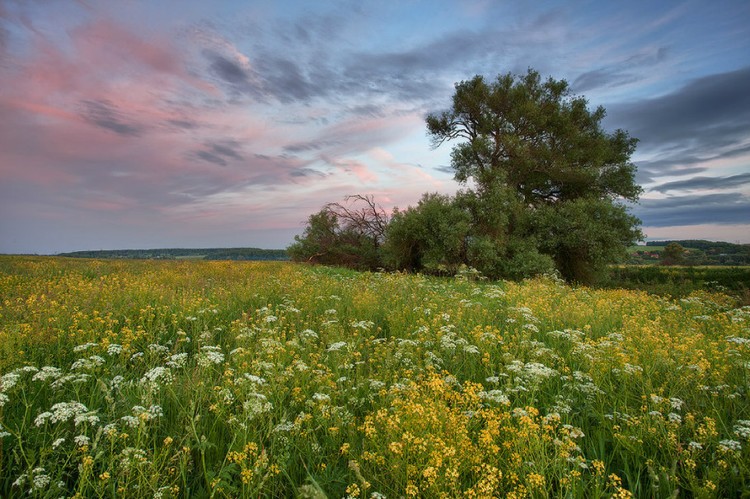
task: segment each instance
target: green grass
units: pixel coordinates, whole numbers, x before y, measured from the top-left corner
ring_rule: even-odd
[[[678,299],[619,289],[571,288],[549,277],[517,283],[430,278],[404,274],[366,273],[277,262],[111,261],[0,256],[0,497],[370,497],[374,492],[389,497],[627,497],[742,497],[750,487],[750,310],[726,294],[697,291]]]

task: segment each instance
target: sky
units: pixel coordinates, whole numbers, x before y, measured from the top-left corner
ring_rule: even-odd
[[[306,218],[326,204],[353,194],[370,194],[387,210],[415,205],[424,192],[454,193],[459,187],[450,170],[450,144],[431,149],[424,116],[449,108],[455,83],[478,75],[523,74],[531,67],[546,77],[568,80],[573,93],[606,110],[605,130],[625,129],[640,141],[632,160],[638,167],[637,181],[645,190],[638,204],[631,207],[648,239],[708,239],[750,243],[750,3],[746,1],[432,1],[134,1],[0,0],[0,253],[52,254],[76,250],[185,247],[286,247],[303,231]]]

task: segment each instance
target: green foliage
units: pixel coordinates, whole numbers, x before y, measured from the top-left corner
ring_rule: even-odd
[[[565,200],[588,197],[637,199],[641,190],[635,183],[635,166],[629,162],[637,141],[620,129],[609,135],[600,126],[606,112],[601,106],[590,112],[585,98],[572,96],[566,81],[550,79],[543,82],[538,72],[530,70],[522,77],[510,73],[498,76],[494,82],[486,82],[482,75],[457,84],[451,110],[427,116],[428,131],[436,147],[447,140],[464,139],[452,151],[452,166],[460,183],[472,179],[482,186],[493,183],[501,171],[506,183],[520,194],[524,202],[535,204],[552,200]]]
[[[451,110],[427,116],[428,131],[435,147],[449,140],[462,140],[452,149],[452,167],[459,182],[475,181],[477,192],[469,191],[467,205],[473,214],[478,240],[475,252],[495,270],[491,273],[510,277],[521,261],[531,267],[515,274],[522,274],[544,266],[540,253],[552,258],[563,276],[571,281],[591,282],[603,266],[624,256],[626,248],[642,237],[636,220],[614,199],[637,200],[642,189],[635,183],[635,166],[629,161],[637,142],[621,129],[609,134],[600,127],[606,111],[601,107],[590,111],[584,98],[571,96],[567,82],[550,79],[543,82],[537,72],[529,70],[525,76],[501,75],[489,84],[481,75],[457,84]]]
[[[623,206],[610,201],[594,198],[580,198],[569,202],[543,206],[535,211],[534,216],[536,229],[541,236],[540,250],[546,254],[554,255],[557,266],[562,275],[579,282],[594,282],[609,263],[620,261],[627,257],[627,249],[633,241],[643,237],[637,227],[638,220],[627,212]]]
[[[416,207],[410,207],[404,211],[395,211],[393,215],[387,231],[385,250],[387,263],[394,268],[412,270],[426,270],[438,273],[455,273],[459,265],[466,262],[466,242],[469,234],[471,218],[469,214],[456,205],[450,197],[436,194],[424,194]]]
[[[708,265],[737,266],[750,265],[750,244],[736,244],[727,242],[699,240],[677,240],[673,241],[648,242],[645,246],[635,246],[628,249],[631,254],[628,263],[637,265],[661,263],[663,259],[662,253],[668,244],[674,243],[682,246],[684,250],[681,265]]]
[[[625,265],[611,267],[606,278],[599,283],[600,287],[634,289],[646,291],[650,293],[675,297],[682,297],[701,290],[726,293],[735,297],[744,304],[750,304],[750,267],[710,266],[695,266]]]
[[[338,236],[339,226],[337,218],[327,210],[323,209],[317,213],[310,215],[304,233],[300,236],[295,236],[295,242],[287,248],[287,252],[293,261],[315,261],[321,263],[336,263],[338,247]]]
[[[662,253],[663,257],[661,262],[665,265],[677,265],[683,263],[685,256],[685,250],[679,243],[675,242],[671,242],[666,245]]]
[[[375,205],[373,197],[356,195],[346,197],[348,204],[332,203],[327,205],[319,212],[310,216],[304,232],[301,236],[295,236],[295,242],[286,249],[293,261],[338,265],[363,270],[372,270],[382,266],[382,255],[380,248],[388,219],[383,210]],[[363,204],[363,208],[357,207]]]

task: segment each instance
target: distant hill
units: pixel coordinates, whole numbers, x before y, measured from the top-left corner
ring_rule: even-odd
[[[286,250],[274,249],[246,248],[202,248],[198,249],[182,248],[167,248],[163,249],[139,249],[80,251],[57,254],[59,256],[77,258],[122,259],[192,259],[215,260],[271,260],[280,261],[289,260]]]
[[[667,240],[663,241],[648,241],[645,246],[631,247],[628,263],[635,264],[652,264],[661,262],[663,248],[672,242],[680,244],[685,249],[684,264],[689,265],[718,265],[737,266],[750,265],[750,244],[740,244],[702,240]]]

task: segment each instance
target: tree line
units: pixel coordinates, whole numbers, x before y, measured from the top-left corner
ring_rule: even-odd
[[[628,247],[642,239],[638,219],[631,215],[622,201],[637,201],[642,189],[635,183],[635,167],[630,160],[638,141],[622,129],[608,134],[601,126],[606,111],[601,106],[591,110],[585,97],[572,95],[566,80],[543,79],[531,68],[525,75],[504,74],[488,82],[482,75],[457,83],[449,110],[428,115],[425,123],[434,148],[452,141],[451,166],[462,189],[452,196],[426,192],[416,205],[387,214],[372,196],[357,194],[329,204],[309,217],[304,231],[287,250],[292,260],[349,266],[358,269],[386,268],[442,274],[454,273],[462,266],[472,267],[489,278],[521,278],[557,270],[568,281],[591,283],[607,264],[625,259]]]
[[[286,250],[280,249],[238,248],[165,248],[163,249],[137,249],[80,251],[58,254],[57,256],[77,258],[128,259],[173,259],[184,258],[214,260],[290,260]]]
[[[655,264],[672,265],[685,265],[692,266],[699,265],[744,266],[750,265],[750,245],[702,240],[670,240],[648,242],[645,246],[641,246],[636,249],[631,249],[631,255],[626,262],[630,264],[641,265]]]

